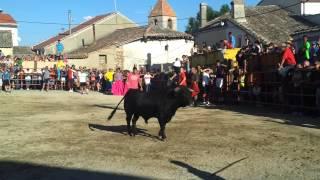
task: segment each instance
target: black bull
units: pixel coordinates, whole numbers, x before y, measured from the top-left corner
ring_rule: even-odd
[[[126,114],[127,126],[128,134],[131,136],[135,136],[137,132],[136,127],[136,123],[140,116],[145,119],[146,124],[150,118],[157,118],[160,126],[159,137],[166,140],[165,126],[172,118],[175,114],[178,108],[188,106],[192,102],[191,91],[186,87],[180,86],[175,88],[171,88],[165,91],[158,91],[147,93],[142,92],[138,90],[129,90],[122,100],[121,100],[117,106],[112,112],[108,118],[108,121],[112,119],[122,101],[124,100],[124,107]],[[130,126],[132,121],[132,127]]]

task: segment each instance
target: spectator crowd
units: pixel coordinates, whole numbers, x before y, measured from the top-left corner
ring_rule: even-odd
[[[223,103],[227,91],[236,92],[232,96],[236,101],[240,101],[240,91],[247,88],[247,83],[251,78],[247,73],[261,70],[250,62],[251,57],[259,57],[265,54],[281,54],[281,60],[275,69],[281,77],[286,77],[291,69],[320,69],[320,52],[319,48],[320,38],[318,42],[309,42],[308,37],[304,37],[304,42],[302,47],[298,48],[290,41],[284,43],[279,47],[272,43],[264,45],[259,40],[252,43],[248,40],[246,45],[240,49],[236,56],[236,61],[222,59],[218,61],[213,65],[195,66],[191,67],[190,57],[185,55],[180,58],[176,58],[172,65],[171,71],[166,72],[162,72],[158,69],[150,69],[134,67],[132,71],[124,70],[119,68],[104,70],[92,68],[80,67],[66,63],[66,56],[62,55],[63,47],[58,41],[57,46],[57,55],[47,56],[39,56],[21,58],[6,56],[8,57],[0,56],[0,89],[10,93],[12,89],[25,89],[23,90],[38,89],[43,91],[58,90],[65,90],[71,93],[76,91],[82,94],[87,94],[91,91],[97,91],[107,94],[120,96],[125,95],[128,89],[138,89],[142,91],[149,92],[167,88],[170,86],[187,86],[192,89],[192,95],[194,99],[194,105],[196,106],[200,103],[203,105],[209,105],[213,102],[218,103]],[[204,42],[199,49],[199,45],[195,45],[191,50],[192,55],[210,53],[211,51],[218,50],[224,51],[236,47],[235,39],[230,32],[227,40],[223,40],[214,46],[209,46]],[[46,67],[42,69],[24,69],[22,66],[23,62],[29,60],[47,60],[56,62],[54,67]],[[257,94],[262,91],[258,83],[250,86],[253,94]]]

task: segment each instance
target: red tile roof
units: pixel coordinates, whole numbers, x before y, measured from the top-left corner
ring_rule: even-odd
[[[12,16],[11,15],[0,12],[0,24],[16,24],[16,22]]]
[[[157,4],[156,5],[153,9],[150,14],[150,17],[161,16],[167,16],[176,17],[176,13],[175,12],[172,8],[167,1],[168,0],[158,0]]]
[[[75,33],[89,26],[93,26],[91,25],[105,18],[114,14],[115,13],[108,13],[108,14],[97,16],[75,27],[70,30],[72,31],[70,32]],[[68,36],[69,35],[69,31],[67,31],[63,33],[53,37],[45,41],[40,43],[35,46],[34,45],[34,49],[38,49],[43,48],[49,45],[58,41],[58,40]]]

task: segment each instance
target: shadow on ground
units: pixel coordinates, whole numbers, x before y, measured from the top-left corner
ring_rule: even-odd
[[[272,108],[265,107],[259,108],[260,107],[238,106],[234,105],[228,106],[218,105],[220,106],[203,107],[206,109],[216,109],[228,111],[232,111],[238,113],[241,115],[245,114],[247,115],[262,116],[260,117],[272,118],[270,119],[266,119],[266,121],[268,121],[281,124],[299,126],[303,127],[310,128],[320,129],[320,118],[314,118],[306,116],[297,116],[290,114],[285,114],[281,113],[281,110]],[[283,122],[271,120],[273,119],[278,119],[283,120]]]
[[[246,157],[241,159],[240,159],[224,167],[213,173],[204,171],[199,169],[195,168],[188,164],[180,161],[172,160],[170,161],[171,163],[184,168],[187,169],[188,172],[196,176],[201,179],[206,180],[223,180],[225,179],[217,175],[217,174],[223,171],[240,162],[248,158]]]
[[[0,161],[0,180],[68,180],[72,179],[73,180],[100,180],[113,179],[124,180],[128,179],[141,180],[145,180],[149,178],[147,178],[129,175],[125,175],[113,173],[105,172],[98,172],[86,170],[72,169],[56,167],[52,167],[27,163],[14,162],[6,161]]]
[[[95,124],[89,124],[88,126],[91,131],[99,130],[104,131],[115,133],[121,134],[124,135],[128,135],[127,131],[127,127],[126,125],[114,126],[107,126]],[[137,134],[138,136],[142,136],[154,139],[160,139],[156,136],[152,135],[148,133],[146,129],[137,128]]]

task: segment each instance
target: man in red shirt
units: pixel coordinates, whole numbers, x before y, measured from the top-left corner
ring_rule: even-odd
[[[287,72],[291,69],[294,68],[297,63],[296,64],[296,60],[291,48],[291,43],[289,42],[285,43],[287,44],[283,44],[283,49],[284,53],[283,54],[281,63],[279,65],[279,72],[282,76],[286,76]]]
[[[182,86],[187,86],[187,80],[186,73],[184,67],[181,67],[180,73],[179,76],[179,85]]]

